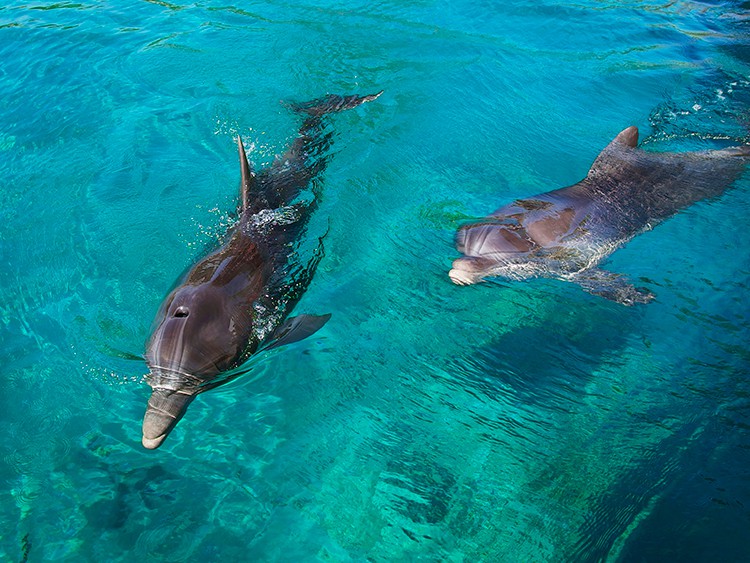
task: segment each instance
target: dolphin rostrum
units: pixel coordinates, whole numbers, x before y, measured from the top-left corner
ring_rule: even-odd
[[[145,356],[149,371],[147,381],[153,389],[143,421],[143,446],[150,449],[158,448],[183,415],[196,395],[222,384],[233,377],[227,372],[237,367],[258,351],[298,341],[314,333],[326,323],[331,315],[287,317],[309,284],[321,255],[320,246],[308,264],[295,264],[293,247],[318,204],[317,176],[325,167],[330,136],[323,131],[322,117],[327,114],[351,108],[378,98],[379,94],[364,96],[329,96],[290,108],[306,116],[297,137],[285,154],[269,167],[256,174],[250,166],[241,139],[237,139],[241,171],[241,201],[238,220],[224,245],[192,266],[161,305]],[[302,198],[302,190],[311,185],[312,194]]]
[[[750,145],[707,151],[675,153],[654,153],[637,148],[638,129],[632,126],[622,131],[599,155],[585,178],[574,185],[516,201],[499,209],[480,221],[462,226],[456,234],[456,247],[464,256],[455,260],[449,275],[454,284],[465,285],[480,282],[486,277],[499,276],[511,279],[550,277],[576,282],[589,292],[626,305],[649,302],[654,296],[646,290],[636,288],[620,275],[601,270],[597,266],[604,258],[638,234],[651,228],[694,202],[719,195],[739,177],[750,160]]]

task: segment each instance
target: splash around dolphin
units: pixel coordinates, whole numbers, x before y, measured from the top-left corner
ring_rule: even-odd
[[[299,265],[293,258],[294,248],[319,200],[317,179],[327,163],[331,134],[325,132],[322,119],[328,114],[355,107],[378,98],[379,94],[363,96],[330,96],[289,107],[305,117],[298,136],[286,152],[269,167],[256,174],[250,166],[241,139],[237,139],[241,171],[241,201],[238,220],[224,245],[192,266],[163,302],[155,320],[155,328],[148,342],[145,358],[149,369],[147,381],[153,389],[143,421],[142,445],[150,450],[160,446],[197,395],[224,383],[233,377],[231,371],[257,352],[298,341],[317,332],[331,316],[302,315],[287,318],[309,284],[321,255],[320,246],[309,263]],[[301,192],[309,186],[313,189],[306,199]]]
[[[499,209],[482,220],[460,227],[456,236],[456,247],[464,256],[455,260],[448,276],[458,285],[474,284],[494,275],[510,279],[549,277],[575,282],[588,292],[627,305],[650,302],[654,296],[648,290],[636,288],[622,276],[598,268],[598,264],[615,250],[640,233],[651,228],[694,202],[722,194],[741,174],[750,160],[750,145],[707,151],[675,153],[653,153],[638,148],[638,129],[632,126],[620,132],[599,155],[585,178],[574,185],[516,201]]]

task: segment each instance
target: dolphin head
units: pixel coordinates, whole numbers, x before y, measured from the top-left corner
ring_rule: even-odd
[[[466,256],[455,260],[449,273],[450,278],[456,285],[468,285],[480,282],[486,277],[493,275],[494,271],[524,259],[535,246],[522,226],[514,216],[508,212],[507,216],[498,216],[478,223],[465,225],[458,230],[455,241],[457,249]]]
[[[252,329],[252,318],[245,307],[238,307],[233,294],[224,287],[218,287],[208,284],[180,286],[169,295],[157,319],[157,326],[148,343],[146,357],[149,365],[173,373],[188,374],[204,381],[230,368],[241,355]]]
[[[146,379],[153,390],[143,421],[143,445],[150,450],[158,447],[181,418],[193,398],[221,374],[239,363],[246,350],[253,352],[252,319],[245,306],[239,308],[225,288],[202,284],[180,286],[169,295],[157,318],[157,325],[147,345],[146,359],[150,372]]]

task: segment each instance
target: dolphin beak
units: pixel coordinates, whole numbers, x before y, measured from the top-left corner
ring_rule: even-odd
[[[194,395],[167,389],[155,388],[152,393],[144,417],[142,431],[143,431],[142,444],[146,449],[155,449],[160,446],[184,414],[190,402],[194,399]]]
[[[474,278],[468,274],[468,272],[461,270],[457,268],[454,268],[449,271],[449,276],[452,282],[457,285],[470,285],[474,283]]]
[[[481,281],[481,275],[477,274],[475,260],[471,258],[459,258],[454,261],[451,269],[448,274],[452,282],[457,285],[470,285]]]

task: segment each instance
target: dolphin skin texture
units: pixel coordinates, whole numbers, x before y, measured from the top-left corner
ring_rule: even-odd
[[[622,276],[597,268],[601,261],[632,238],[699,200],[719,196],[742,174],[750,159],[750,145],[707,151],[675,153],[653,153],[637,148],[638,129],[632,126],[620,132],[599,155],[585,178],[574,185],[516,201],[499,209],[482,220],[460,227],[456,236],[456,248],[464,256],[455,260],[449,274],[450,280],[459,285],[473,284],[495,276],[518,280],[536,277],[548,277],[576,282],[586,291],[626,305],[649,302],[654,296],[648,290],[635,288]]]
[[[324,132],[322,119],[327,114],[355,107],[378,98],[379,94],[364,96],[330,96],[289,107],[305,118],[298,135],[286,153],[269,167],[256,174],[250,166],[241,139],[237,138],[241,172],[241,202],[238,221],[230,232],[224,245],[192,266],[162,304],[155,320],[155,329],[149,339],[145,356],[149,371],[147,380],[152,390],[143,422],[142,445],[150,450],[159,447],[181,418],[196,395],[226,382],[233,377],[228,372],[240,365],[256,352],[298,341],[314,333],[326,323],[331,315],[287,317],[309,284],[321,255],[321,246],[307,265],[300,266],[292,259],[294,242],[299,239],[319,199],[317,178],[326,166],[331,134]],[[299,197],[309,185],[313,197]]]

